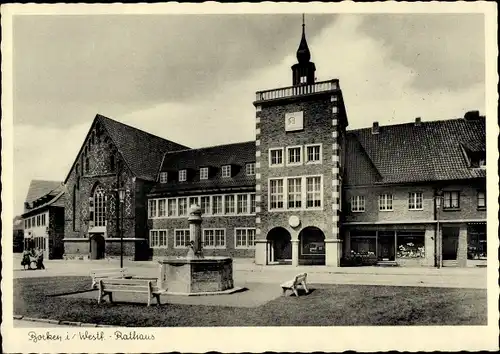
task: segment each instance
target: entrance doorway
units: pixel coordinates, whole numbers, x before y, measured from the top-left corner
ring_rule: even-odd
[[[268,244],[268,264],[274,264],[278,263],[285,264],[291,263],[292,255],[291,236],[289,232],[285,229],[281,227],[276,227],[269,231],[267,236]]]
[[[103,259],[104,258],[105,250],[105,242],[104,238],[102,234],[93,234],[90,239],[90,258],[93,260]]]
[[[460,231],[459,227],[442,227],[442,257],[443,261],[447,261],[456,260],[457,258],[459,231]]]
[[[300,243],[299,264],[308,265],[325,265],[325,238],[324,234],[322,230],[316,227],[309,226],[302,229],[298,236]]]
[[[378,231],[378,250],[377,255],[379,261],[395,261],[395,250],[396,244],[395,239],[395,235],[394,231]]]

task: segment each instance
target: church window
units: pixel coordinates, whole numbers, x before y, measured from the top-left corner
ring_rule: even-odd
[[[105,226],[106,224],[106,197],[104,189],[100,186],[95,187],[94,196],[94,203],[95,207],[94,218],[94,225],[98,227],[101,226]]]

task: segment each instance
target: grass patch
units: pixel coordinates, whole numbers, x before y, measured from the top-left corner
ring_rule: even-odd
[[[172,304],[168,303],[160,307],[152,306],[148,308],[143,304],[123,303],[98,305],[96,299],[57,297],[52,295],[88,290],[90,286],[90,277],[14,278],[14,314],[32,317],[136,327],[215,326],[334,326],[387,325],[487,325],[487,290],[439,288],[350,285],[313,285],[314,291],[307,295],[297,298],[293,296],[280,297],[256,308]]]

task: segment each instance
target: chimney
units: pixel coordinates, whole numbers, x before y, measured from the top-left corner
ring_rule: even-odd
[[[464,119],[469,121],[474,120],[476,120],[480,118],[480,115],[478,110],[473,110],[475,111],[469,111],[464,114]]]
[[[373,122],[372,130],[372,134],[378,134],[380,129],[379,128],[379,123],[377,122]]]
[[[415,120],[415,126],[420,126],[421,124],[421,117],[416,117]]]

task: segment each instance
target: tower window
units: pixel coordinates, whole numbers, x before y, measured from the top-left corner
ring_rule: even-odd
[[[300,79],[300,83],[303,84],[307,83],[307,77],[305,76],[301,76]]]

